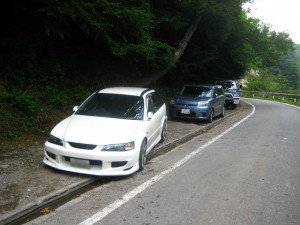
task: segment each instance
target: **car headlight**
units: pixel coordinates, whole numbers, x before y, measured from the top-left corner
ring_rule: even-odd
[[[198,106],[208,106],[209,105],[209,101],[198,101]]]
[[[134,141],[131,142],[119,144],[113,144],[105,145],[102,149],[102,151],[128,151],[134,149],[135,145]]]
[[[50,135],[48,139],[48,143],[49,141],[50,143],[58,145],[63,146],[63,141],[60,139],[52,135]]]
[[[235,97],[239,97],[239,93],[234,93],[233,96]]]

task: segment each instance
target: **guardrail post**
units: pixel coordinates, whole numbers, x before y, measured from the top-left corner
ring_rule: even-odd
[[[285,101],[285,97],[282,97],[282,101],[284,102]]]

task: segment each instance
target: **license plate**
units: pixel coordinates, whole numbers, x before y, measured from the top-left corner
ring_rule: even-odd
[[[90,169],[90,164],[89,160],[79,159],[75,158],[71,158],[70,160],[71,162],[71,166],[76,167],[88,169]]]
[[[184,114],[190,114],[190,109],[181,109],[181,113]]]

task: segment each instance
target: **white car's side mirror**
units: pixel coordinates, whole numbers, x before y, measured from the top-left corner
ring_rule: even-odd
[[[151,120],[154,114],[152,112],[148,112],[147,117],[148,115],[148,120]]]
[[[73,108],[73,112],[76,112],[78,110],[78,106],[74,106]]]

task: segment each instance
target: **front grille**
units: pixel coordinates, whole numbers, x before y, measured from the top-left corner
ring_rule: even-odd
[[[127,161],[120,161],[118,162],[113,162],[111,163],[111,167],[115,168],[113,167],[119,167],[123,166],[127,164]]]
[[[96,148],[97,145],[87,144],[78,143],[72,142],[68,142],[72,147],[80,149],[92,150],[92,149]]]
[[[179,103],[181,102],[177,103],[177,105],[188,107],[191,106],[197,106],[197,103],[188,103],[190,104],[186,103]]]
[[[55,160],[56,160],[56,155],[47,151],[47,155],[51,158]]]
[[[101,166],[102,166],[102,161],[100,160],[90,160],[90,165]]]
[[[91,166],[98,166],[102,167],[102,161],[100,160],[89,160]],[[65,156],[64,158],[66,162],[70,163],[71,161],[71,157]],[[83,160],[85,160],[84,158]]]
[[[233,98],[233,95],[231,94],[227,94],[226,93],[225,98]]]

